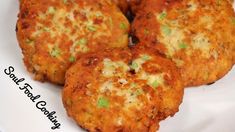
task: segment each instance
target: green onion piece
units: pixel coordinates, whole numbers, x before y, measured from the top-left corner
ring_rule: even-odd
[[[137,89],[135,93],[137,96],[138,96],[144,93],[145,92],[141,89]]]
[[[50,29],[46,27],[45,28],[44,26],[43,31],[48,32],[50,32]]]
[[[58,57],[61,53],[60,54],[60,49],[57,47],[55,47],[51,50],[50,55],[53,57]]]
[[[162,31],[165,36],[169,36],[171,33],[172,32],[170,28],[168,27],[170,26],[162,25],[161,28],[161,33]]]
[[[137,85],[136,83],[131,83],[130,86],[130,88],[134,88],[138,86]]]
[[[30,44],[34,41],[30,39],[26,39],[25,42],[28,44]]]
[[[67,0],[63,0],[63,3],[66,4],[67,2]]]
[[[160,20],[164,20],[166,18],[167,14],[164,10],[163,12],[159,14],[158,19]]]
[[[158,81],[156,79],[151,85],[151,87],[155,88],[154,89],[158,87],[159,85]]]
[[[183,42],[179,43],[179,48],[182,49],[186,49],[187,48],[187,44]]]
[[[71,62],[75,62],[76,60],[77,59],[73,56],[70,56],[69,61]]]
[[[103,16],[101,12],[97,12],[95,15],[97,16],[95,17],[102,17]]]
[[[98,99],[97,106],[100,108],[108,108],[109,106],[109,100],[103,97],[101,97]]]
[[[50,14],[54,14],[55,12],[55,8],[51,6],[48,8],[49,15]]]
[[[128,29],[127,28],[126,24],[122,22],[121,24],[120,22],[120,28],[124,30]]]
[[[147,61],[151,59],[151,57],[147,55],[143,55],[142,58],[144,61]]]
[[[86,45],[87,43],[87,39],[83,38],[81,38],[78,42],[77,44],[82,45]]]
[[[91,25],[92,26],[88,26],[87,28],[88,30],[93,32],[97,30],[96,29],[95,27]]]
[[[138,68],[138,64],[136,62],[132,62],[132,63],[130,67],[132,69],[136,70]]]

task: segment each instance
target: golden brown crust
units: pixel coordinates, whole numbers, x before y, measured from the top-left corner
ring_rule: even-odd
[[[35,78],[38,80],[48,80],[55,83],[62,84],[64,83],[64,75],[66,70],[76,59],[76,57],[83,53],[91,51],[102,50],[109,47],[126,47],[128,44],[128,39],[129,25],[128,21],[116,6],[114,3],[109,0],[85,0],[87,1],[79,0],[60,0],[56,1],[40,0],[41,1],[33,0],[22,0],[20,4],[20,9],[19,18],[17,24],[17,37],[24,56],[24,61],[26,66],[29,71],[35,73]]]
[[[80,126],[90,131],[115,132],[119,131],[132,132],[155,132],[159,127],[159,122],[169,116],[173,116],[177,112],[183,96],[183,89],[178,72],[172,62],[159,56],[157,56],[151,51],[137,48],[131,51],[127,49],[118,49],[108,50],[104,52],[100,52],[88,54],[79,59],[68,71],[66,74],[66,83],[63,92],[63,102],[69,116],[73,118]]]
[[[161,0],[148,0],[141,3],[141,11],[139,11],[134,21],[133,28],[133,32],[141,42],[146,43],[141,45],[151,48],[155,48],[159,52],[167,57],[172,59],[177,65],[181,72],[182,78],[186,86],[195,86],[213,82],[224,76],[232,67],[232,58],[235,58],[235,50],[231,50],[235,48],[235,38],[233,34],[235,33],[235,26],[233,21],[234,17],[234,13],[231,5],[226,1],[220,1],[208,0],[204,1],[196,0],[177,0],[173,1]]]

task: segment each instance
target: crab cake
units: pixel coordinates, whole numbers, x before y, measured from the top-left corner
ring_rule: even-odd
[[[135,15],[139,9],[140,5],[141,5],[141,1],[144,1],[142,0],[129,0],[129,4],[130,6],[131,12]]]
[[[175,62],[181,73],[182,79],[186,86],[194,86],[211,83],[223,77],[231,68],[233,64],[232,61],[232,57],[235,56],[235,50],[231,51],[235,46],[235,25],[234,21],[235,19],[233,10],[231,4],[227,1],[222,1],[207,0],[203,1],[199,0],[178,0],[174,1],[160,0],[148,0],[141,3],[141,11],[139,11],[133,25],[133,33],[139,40],[141,42],[145,43],[144,46],[155,49],[162,54],[171,59]]]
[[[112,0],[115,2],[113,3],[117,3],[116,4],[124,14],[126,14],[128,10],[129,5],[128,4],[128,0]]]
[[[77,57],[86,52],[102,50],[105,48],[116,47],[127,47],[128,41],[129,22],[122,13],[112,1],[108,0],[48,0],[22,0],[20,4],[20,12],[16,30],[19,43],[24,55],[24,62],[28,70],[29,71],[35,74],[36,80],[47,80],[59,84],[64,84],[64,75],[69,66],[75,61]]]
[[[92,132],[98,131],[107,132],[116,132],[120,131],[129,132],[155,132],[159,126],[159,121],[164,119],[169,116],[173,116],[178,110],[178,108],[182,100],[183,93],[183,89],[178,72],[177,72],[176,68],[172,62],[159,56],[157,56],[148,51],[138,50],[132,51],[133,55],[131,53],[128,49],[115,49],[111,50],[108,50],[104,52],[92,53],[83,56],[70,68],[66,74],[66,83],[63,92],[63,102],[69,116],[73,118],[80,126]]]

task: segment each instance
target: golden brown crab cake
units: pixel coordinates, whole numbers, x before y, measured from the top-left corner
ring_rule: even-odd
[[[235,56],[235,50],[231,51],[235,46],[235,32],[234,13],[231,5],[226,1],[222,1],[206,0],[202,1],[198,0],[177,0],[173,1],[161,0],[148,0],[141,3],[141,10],[137,15],[133,25],[133,32],[140,42],[145,42],[144,46],[157,49],[160,52],[175,62],[180,70],[185,86],[194,86],[211,83],[224,76],[232,67],[232,56]]]
[[[116,4],[124,14],[126,14],[128,10],[129,5],[128,4],[128,0],[112,0],[115,2],[113,3],[117,3]]]
[[[112,50],[108,50],[104,52],[92,53],[86,55],[81,58],[70,68],[66,74],[66,83],[63,92],[63,102],[69,116],[73,118],[80,126],[89,131],[115,132],[119,131],[130,132],[155,132],[159,126],[158,122],[169,116],[173,116],[178,110],[178,108],[182,100],[183,93],[183,89],[177,69],[172,62],[159,56],[157,56],[148,51],[142,52],[142,50],[138,50],[132,51],[133,57],[128,49],[114,49]]]
[[[114,47],[127,47],[128,43],[129,22],[122,13],[112,1],[108,0],[48,0],[21,0],[19,18],[17,24],[17,35],[19,43],[24,55],[24,61],[29,71],[34,73],[37,80],[48,80],[55,83],[62,84],[64,83],[64,75],[69,66],[76,60],[76,57],[86,52],[102,50],[105,48]]]

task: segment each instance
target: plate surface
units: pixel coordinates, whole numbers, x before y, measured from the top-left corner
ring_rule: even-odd
[[[0,94],[0,132],[47,132],[51,131],[66,132],[80,132],[84,131],[77,126],[70,118],[68,118],[62,104],[61,97],[61,91],[62,87],[57,86],[47,83],[42,83],[32,80],[31,75],[26,70],[23,64],[21,51],[17,43],[15,32],[15,24],[17,19],[18,7],[18,0],[0,0],[0,7],[1,10],[0,15],[0,86],[1,91]],[[180,112],[177,113],[174,118],[169,118],[162,122],[161,125],[160,132],[235,132],[235,127],[234,123],[235,115],[235,66],[226,76],[212,85],[208,86],[202,86],[198,88],[186,89],[185,92],[184,100],[180,108]],[[22,89],[27,82],[29,91]],[[45,115],[42,111],[46,110],[52,115]],[[49,118],[58,121],[54,125]],[[19,86],[12,79],[12,78],[17,78]],[[60,129],[51,130],[55,126],[60,127]],[[29,93],[32,93],[35,98],[33,99]],[[7,75],[11,69],[11,75]],[[43,110],[41,105],[45,105]],[[24,78],[23,82],[21,78]],[[31,97],[30,99],[27,95]]]

